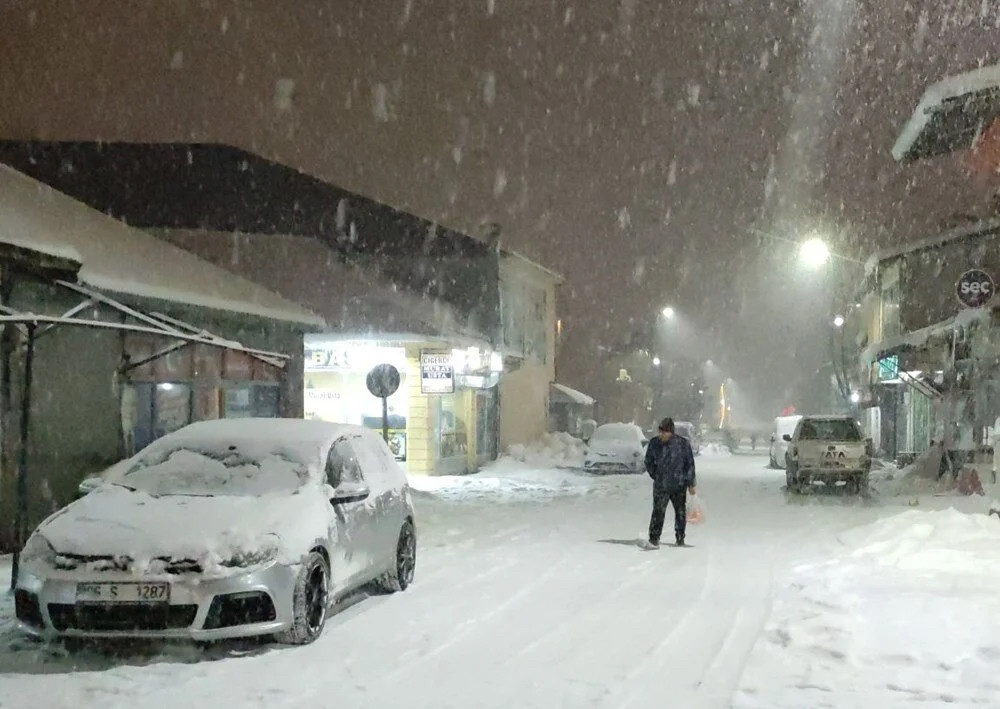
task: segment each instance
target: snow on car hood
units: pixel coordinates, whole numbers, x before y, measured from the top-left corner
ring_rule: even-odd
[[[635,442],[614,440],[602,440],[600,441],[591,441],[588,457],[592,459],[607,458],[616,459],[626,459],[630,460],[634,459],[636,453],[642,453],[642,448],[639,443]]]
[[[295,562],[294,554],[301,552],[303,536],[316,535],[308,521],[317,517],[309,511],[315,501],[305,494],[275,494],[250,497],[153,496],[121,487],[108,485],[98,489],[51,517],[38,530],[58,554],[79,557],[126,557],[132,560],[130,567],[138,571],[148,570],[164,559],[195,561],[208,573],[226,573],[233,566],[246,566],[249,559]]]

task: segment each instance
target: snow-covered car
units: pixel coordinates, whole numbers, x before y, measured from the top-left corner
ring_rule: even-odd
[[[816,481],[829,485],[844,482],[852,489],[859,492],[868,488],[871,465],[871,445],[864,437],[857,422],[849,416],[806,416],[798,423],[793,434],[785,434],[784,441],[789,444],[786,454],[786,480],[788,491],[799,492]]]
[[[770,438],[770,447],[769,452],[771,468],[784,468],[788,443],[784,436],[793,434],[799,422],[803,417],[800,415],[787,416],[777,417],[774,422],[774,428]]]
[[[598,427],[591,438],[584,462],[584,469],[589,472],[602,473],[644,473],[644,449],[648,441],[638,425],[623,423],[609,423]]]
[[[412,500],[406,477],[381,437],[366,428],[302,420],[236,419],[194,423],[157,441],[132,458],[107,470],[100,485],[43,522],[24,545],[15,593],[16,615],[23,630],[36,636],[182,638],[204,641],[271,634],[286,643],[305,644],[321,635],[330,605],[350,591],[377,581],[389,591],[405,590],[413,580],[416,557],[416,536]]]
[[[679,421],[675,423],[675,432],[687,440],[691,446],[693,454],[696,456],[700,454],[700,440],[698,436],[696,426],[690,422]]]

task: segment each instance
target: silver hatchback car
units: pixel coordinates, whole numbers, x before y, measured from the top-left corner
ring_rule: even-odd
[[[405,590],[413,580],[416,557],[416,534],[412,501],[405,475],[382,439],[373,430],[306,420],[236,419],[196,423],[158,440],[131,459],[111,468],[91,492],[44,521],[25,544],[15,591],[16,616],[25,632],[44,637],[121,638],[188,638],[201,641],[273,634],[286,643],[305,644],[320,636],[331,604],[353,590],[376,581],[391,591]]]

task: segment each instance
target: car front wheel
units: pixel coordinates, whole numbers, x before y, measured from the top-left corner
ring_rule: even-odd
[[[412,582],[415,574],[416,556],[417,551],[415,530],[411,521],[407,520],[401,529],[397,543],[394,569],[384,578],[382,584],[388,592],[405,591]]]
[[[320,636],[325,626],[329,604],[329,571],[325,558],[316,550],[309,554],[298,575],[295,587],[293,601],[294,617],[292,627],[277,637],[279,641],[287,644],[302,645],[311,643]]]

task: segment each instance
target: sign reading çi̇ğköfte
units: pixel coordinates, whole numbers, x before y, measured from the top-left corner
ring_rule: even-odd
[[[976,268],[965,271],[956,283],[956,296],[963,306],[970,308],[977,308],[986,305],[995,295],[996,287],[993,277],[984,270]]]
[[[451,352],[422,350],[420,355],[421,367],[421,393],[436,394],[446,394],[455,392],[455,378],[453,358]]]

